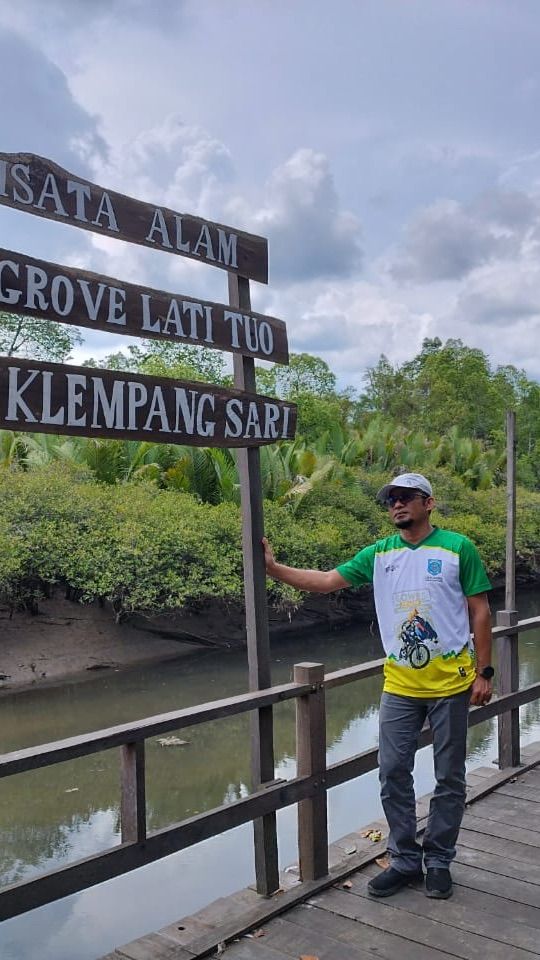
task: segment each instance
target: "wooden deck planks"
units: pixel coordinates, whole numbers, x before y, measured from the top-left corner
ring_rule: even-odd
[[[317,956],[318,960],[343,960],[343,945],[339,940],[332,936],[328,924],[322,929],[315,931],[311,928],[295,924],[288,919],[276,918],[268,926],[263,928],[265,938],[260,938],[259,942],[285,956],[296,960],[300,956]],[[347,960],[374,960],[373,954],[368,951],[359,938],[355,941],[349,941],[347,948]]]
[[[494,837],[512,840],[540,849],[540,835],[536,832],[529,832],[520,826],[490,819],[480,815],[480,809],[473,814],[466,811],[462,824],[462,828],[469,829]],[[473,811],[477,809],[475,804]]]
[[[532,846],[526,842],[526,836],[521,832],[522,839],[519,841],[480,832],[475,830],[462,828],[459,837],[459,848],[471,848],[477,851],[494,854],[516,862],[521,862],[540,866],[540,847]]]
[[[455,883],[497,896],[509,902],[509,909],[512,909],[515,903],[528,905],[540,909],[540,891],[537,886],[469,866],[457,862],[452,865],[452,873]]]
[[[428,960],[448,960],[451,954],[402,939],[398,932],[390,932],[360,923],[354,920],[339,916],[319,906],[315,907],[312,903],[299,906],[286,915],[289,922],[308,929],[312,932],[317,944],[317,937],[323,934],[336,940],[341,944],[356,944],[368,951],[371,957],[375,956],[391,960]],[[344,960],[348,957],[348,952],[341,947],[341,955]]]
[[[180,946],[172,943],[158,933],[154,933],[143,937],[117,950],[118,960],[192,960],[193,954]]]
[[[349,888],[337,876],[333,887],[313,893],[310,902],[292,905],[283,915],[265,919],[263,902],[249,889],[223,899],[201,913],[119,949],[110,955],[111,960],[193,960],[207,952],[221,930],[223,941],[237,923],[236,914],[251,921],[262,932],[256,937],[243,935],[226,944],[226,960],[298,960],[299,956],[327,960],[424,960],[473,960],[487,953],[491,960],[532,960],[540,954],[540,769],[509,774],[506,783],[498,783],[500,772],[487,769],[473,772],[470,785],[473,793],[491,779],[496,791],[473,802],[466,810],[452,872],[454,880],[454,896],[446,902],[426,898],[422,888],[406,888],[391,898],[375,899],[367,893],[367,882],[381,869],[372,862],[351,874]],[[222,957],[214,946],[213,957]]]
[[[497,792],[475,804],[474,809],[481,817],[512,825],[518,825],[525,830],[540,833],[540,818],[536,803],[502,795]]]
[[[368,899],[368,894],[361,896],[333,889],[314,899],[316,905],[339,915],[358,921],[363,924],[390,932],[398,931],[401,938],[416,944],[422,944],[431,949],[437,949],[464,960],[476,960],[487,948],[486,938],[475,933],[440,923],[428,916],[414,915],[393,905],[390,898],[379,900]],[[531,960],[530,955],[518,948],[489,939],[489,952],[491,960]]]
[[[457,852],[456,862],[479,868],[504,877],[538,886],[540,885],[540,864],[525,863],[518,861],[514,861],[507,856],[491,853],[465,846],[460,842]],[[540,889],[537,893],[540,903]]]
[[[511,782],[501,786],[497,792],[499,795],[519,798],[525,800],[533,802],[540,803],[540,782],[538,787],[531,784],[523,784]]]
[[[474,803],[473,813],[467,812],[453,869],[454,895],[448,902],[428,899],[420,888],[407,888],[391,898],[376,900],[367,893],[367,882],[381,869],[372,863],[349,878],[352,887],[346,890],[339,884],[263,926],[264,935],[246,945],[246,938],[226,948],[230,960],[270,960],[279,958],[316,957],[320,960],[362,960],[377,957],[393,960],[444,960],[454,957],[470,960],[484,952],[489,952],[490,960],[529,960],[540,955],[540,822],[537,805],[540,800],[540,774],[498,786],[496,793]],[[483,781],[481,773],[475,783]]]
[[[391,904],[414,915],[427,916],[442,923],[515,947],[534,952],[538,949],[539,937],[538,928],[518,922],[508,923],[507,917],[501,913],[501,901],[496,897],[485,898],[481,909],[478,909],[478,900],[471,904],[470,891],[456,884],[451,900],[439,901],[426,898],[423,891],[417,888],[410,888],[400,892],[391,898]],[[367,895],[365,888],[359,887],[354,882],[352,892],[358,895]]]

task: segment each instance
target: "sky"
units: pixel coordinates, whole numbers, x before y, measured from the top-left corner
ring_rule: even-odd
[[[1,151],[37,153],[107,188],[269,238],[269,285],[251,284],[253,309],[285,320],[291,350],[321,355],[337,374],[339,385],[361,389],[365,371],[383,352],[394,365],[413,357],[425,337],[456,338],[485,351],[494,365],[512,363],[540,380],[540,149],[540,5],[534,0],[296,0],[14,0],[0,0]],[[226,274],[187,259],[109,239],[1,207],[0,246],[34,256],[185,295],[227,302]],[[133,340],[87,330],[72,359],[102,358]]]

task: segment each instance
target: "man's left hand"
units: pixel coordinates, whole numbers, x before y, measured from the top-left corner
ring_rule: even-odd
[[[486,704],[491,700],[493,692],[493,684],[491,680],[484,679],[483,677],[477,676],[472,686],[471,699],[470,701],[471,705],[482,705]]]

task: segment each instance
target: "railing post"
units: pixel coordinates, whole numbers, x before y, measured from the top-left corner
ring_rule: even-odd
[[[518,622],[515,593],[515,542],[516,520],[516,446],[515,411],[507,411],[506,418],[507,460],[506,495],[507,500],[506,539],[505,604],[505,609],[497,612],[497,626],[509,627],[509,633],[497,638],[498,684],[499,696],[519,690],[519,675],[518,632],[512,629]],[[520,764],[520,743],[519,708],[498,716],[498,760],[500,769]]]
[[[514,610],[502,610],[497,612],[497,626],[509,627],[509,632],[496,638],[498,678],[498,694],[502,695],[517,691],[519,687],[519,676],[518,631],[514,629],[518,621],[518,613]],[[508,712],[498,715],[498,764],[500,769],[520,765],[520,736],[519,707]]]
[[[316,776],[318,785],[317,794],[312,798],[300,801],[298,805],[299,878],[304,881],[316,880],[328,875],[328,850],[326,772],[326,722],[324,676],[323,664],[301,663],[294,666],[294,682],[301,684],[313,684],[313,692],[297,698],[296,719],[297,741],[297,776]]]
[[[144,740],[125,744],[121,748],[121,802],[120,806],[121,818],[121,842],[140,842],[146,840],[146,811],[145,788],[145,747]]]

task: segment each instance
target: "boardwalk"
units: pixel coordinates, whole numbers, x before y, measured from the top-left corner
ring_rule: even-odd
[[[375,900],[367,894],[367,881],[380,870],[373,856],[349,846],[356,834],[333,846],[346,852],[367,862],[355,872],[345,871],[334,860],[332,885],[283,912],[286,905],[260,899],[250,890],[218,902],[199,914],[118,949],[105,960],[186,960],[205,955],[233,960],[298,960],[372,960],[376,957],[392,960],[443,960],[450,957],[473,958],[486,954],[492,960],[529,960],[540,955],[540,753],[537,745],[528,751],[526,772],[517,770],[501,775],[486,767],[470,776],[470,800],[461,829],[457,858],[453,866],[454,896],[446,902],[427,899],[422,890],[409,888],[386,900]],[[228,940],[236,921],[240,934],[234,941],[211,950],[221,934]],[[294,896],[294,885],[282,894],[283,902]],[[421,800],[419,813],[421,826],[427,803]],[[251,931],[246,923],[251,909],[253,922]],[[265,902],[267,911],[279,915],[264,919]]]

